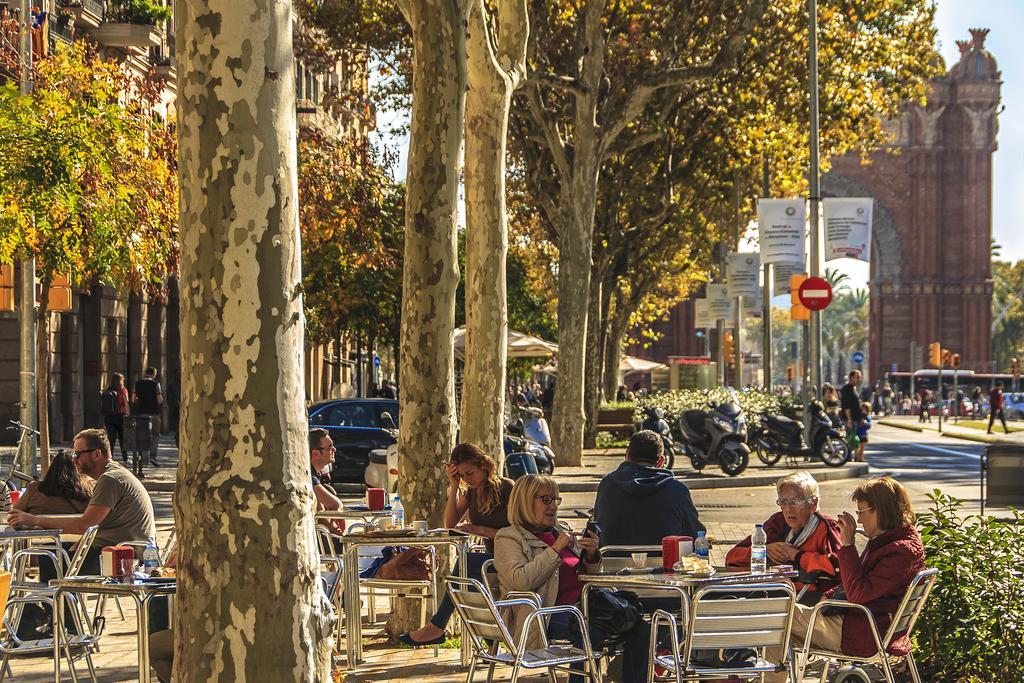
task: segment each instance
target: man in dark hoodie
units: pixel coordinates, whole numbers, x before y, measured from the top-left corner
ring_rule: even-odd
[[[642,430],[633,435],[629,444],[624,462],[614,471],[606,475],[599,484],[595,505],[595,520],[602,530],[601,545],[660,545],[664,536],[685,535],[696,537],[697,532],[707,530],[700,521],[689,491],[683,483],[675,479],[670,471],[663,469],[664,459],[661,436],[650,430]]]

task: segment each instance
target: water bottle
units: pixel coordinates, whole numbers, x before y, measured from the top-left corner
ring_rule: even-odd
[[[159,568],[160,563],[158,550],[154,544],[150,543],[145,548],[143,554],[143,568],[147,574]]]
[[[751,562],[750,567],[752,573],[765,573],[767,570],[767,552],[766,548],[767,540],[762,524],[757,524],[751,539]]]
[[[404,508],[401,503],[400,496],[396,494],[393,498],[392,503],[392,519],[394,528],[404,528],[405,524]]]
[[[696,556],[701,559],[709,560],[709,552],[710,548],[708,539],[707,539],[705,531],[699,531],[696,539],[694,543],[694,548]]]

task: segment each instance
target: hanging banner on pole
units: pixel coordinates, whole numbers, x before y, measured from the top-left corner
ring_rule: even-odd
[[[873,207],[873,198],[825,198],[823,202],[825,245],[825,260],[829,261],[841,258],[852,258],[870,263],[870,253]]]
[[[726,262],[727,282],[727,289],[730,297],[755,297],[759,287],[760,265],[760,257],[757,253],[731,252],[727,256]]]
[[[771,199],[759,198],[758,203],[758,226],[760,257],[761,263],[770,264],[805,262],[806,212],[805,201],[801,199]]]
[[[714,321],[723,320],[727,321],[733,317],[735,313],[735,300],[729,297],[726,284],[708,284],[706,287],[706,293],[709,309],[709,315]]]
[[[805,272],[804,264],[800,263],[780,263],[773,266],[773,294],[780,295],[790,293],[790,283],[792,275],[801,274]]]
[[[706,329],[715,327],[716,323],[715,319],[711,317],[709,303],[706,298],[699,298],[695,300],[695,322],[694,327],[697,329]]]
[[[759,287],[756,295],[748,297],[746,295],[742,300],[742,315],[745,319],[751,317],[758,318],[763,317],[763,290]]]

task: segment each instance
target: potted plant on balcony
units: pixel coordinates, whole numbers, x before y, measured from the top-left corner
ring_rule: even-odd
[[[146,47],[159,44],[159,36],[155,29],[171,18],[172,8],[159,5],[149,0],[113,0],[107,4],[103,24],[92,32],[94,39],[107,46],[122,47]]]

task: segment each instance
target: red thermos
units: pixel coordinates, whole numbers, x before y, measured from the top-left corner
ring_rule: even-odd
[[[680,558],[679,548],[680,542],[684,542],[688,541],[692,544],[693,538],[689,536],[677,535],[679,536],[667,536],[662,539],[662,547],[663,567],[670,570]]]

